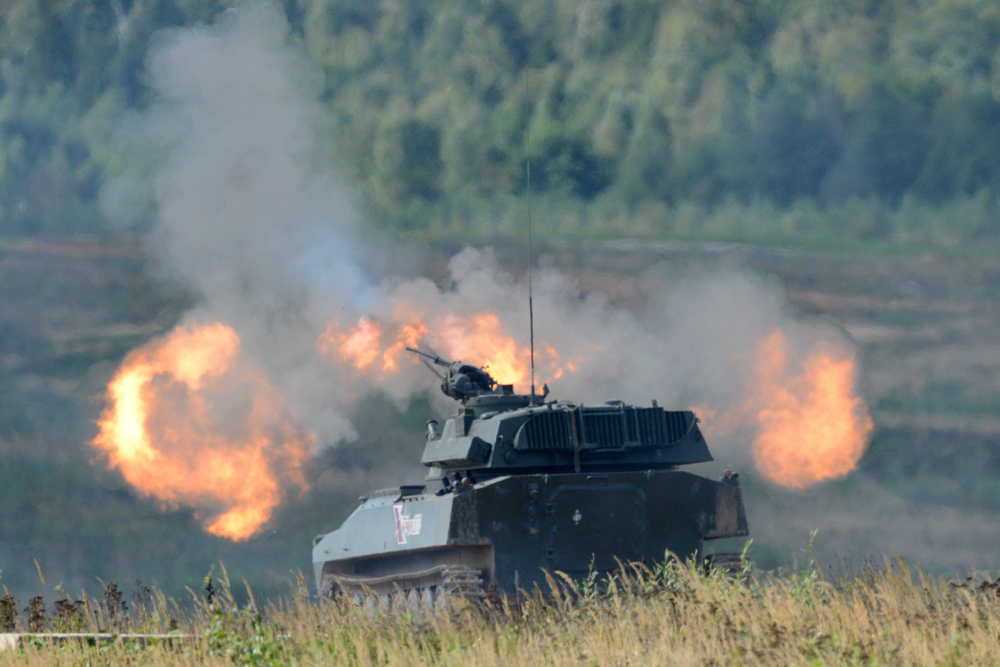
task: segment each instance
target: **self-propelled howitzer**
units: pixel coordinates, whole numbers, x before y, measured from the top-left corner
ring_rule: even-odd
[[[446,370],[442,377],[442,390],[461,404],[441,429],[436,421],[428,421],[422,463],[430,469],[425,483],[380,491],[361,497],[361,504],[337,531],[314,538],[313,560],[317,585],[322,596],[402,593],[434,604],[451,595],[479,596],[491,590],[512,595],[545,583],[545,572],[562,571],[575,578],[615,570],[618,562],[663,560],[668,552],[682,558],[704,558],[706,541],[749,535],[746,516],[735,474],[716,481],[679,470],[679,466],[713,460],[693,412],[668,411],[655,404],[642,408],[614,400],[590,407],[568,401],[546,401],[548,389],[541,395],[515,394],[511,385],[499,385],[484,369],[424,354]],[[715,553],[708,559],[723,567],[738,563],[738,553]]]

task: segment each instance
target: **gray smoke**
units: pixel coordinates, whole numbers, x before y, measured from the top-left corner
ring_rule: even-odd
[[[289,42],[289,26],[279,8],[268,2],[246,2],[221,14],[213,24],[158,33],[147,62],[154,102],[127,120],[121,134],[129,156],[123,175],[105,188],[101,198],[107,217],[121,225],[148,229],[148,246],[163,277],[184,282],[201,296],[187,321],[221,321],[238,331],[245,354],[284,395],[294,423],[329,447],[356,436],[350,419],[357,401],[378,392],[403,405],[414,395],[429,390],[442,410],[453,407],[436,391],[437,380],[419,364],[408,363],[393,377],[353,369],[345,360],[317,352],[317,340],[333,320],[346,332],[361,316],[372,316],[390,327],[402,324],[401,303],[431,326],[426,344],[446,345],[431,325],[449,320],[463,322],[487,310],[497,315],[503,331],[523,350],[528,344],[527,283],[503,270],[490,250],[467,249],[452,258],[444,287],[425,278],[378,275],[367,269],[375,256],[389,257],[388,265],[403,254],[388,244],[371,242],[372,230],[353,204],[349,189],[332,166],[331,123],[319,100],[320,75]],[[594,403],[611,398],[682,408],[707,404],[720,411],[737,402],[747,389],[747,359],[761,338],[778,329],[789,342],[794,362],[822,341],[850,354],[854,344],[836,325],[795,317],[781,284],[722,262],[714,266],[660,266],[643,276],[640,304],[624,310],[599,293],[582,294],[572,278],[552,268],[535,272],[534,294],[540,377],[552,376],[546,345],[577,370],[547,379],[554,397]],[[735,433],[711,443],[720,463],[749,464],[749,433]],[[818,514],[799,511],[795,520],[805,526]],[[774,520],[783,511],[772,507],[757,519]]]
[[[358,265],[359,218],[343,184],[326,165],[330,121],[318,101],[319,75],[288,41],[289,25],[278,8],[269,2],[248,2],[222,13],[213,25],[158,32],[148,57],[149,82],[156,96],[152,106],[130,118],[123,134],[132,159],[124,175],[104,190],[102,202],[109,218],[127,226],[153,217],[148,245],[163,274],[191,286],[203,298],[187,320],[223,322],[237,329],[245,351],[284,393],[297,421],[329,443],[354,435],[343,409],[351,394],[329,371],[314,364],[315,337],[323,330],[323,313],[364,310],[371,286]]]
[[[538,389],[546,381],[554,397],[592,404],[614,399],[648,405],[652,399],[672,408],[705,407],[718,418],[752,392],[754,352],[762,339],[778,330],[789,343],[789,367],[794,370],[821,342],[849,356],[855,349],[845,331],[827,322],[800,318],[791,311],[785,290],[777,281],[754,274],[744,266],[721,261],[713,263],[660,265],[641,278],[637,303],[629,309],[616,306],[605,295],[595,292],[583,294],[572,279],[554,268],[536,272],[534,288],[535,331]],[[459,356],[440,330],[449,321],[468,322],[485,310],[498,315],[504,333],[514,340],[526,363],[529,344],[528,284],[503,270],[490,250],[466,249],[451,259],[446,290],[425,279],[382,284],[374,293],[371,314],[392,323],[401,303],[428,327],[427,347],[444,356]],[[713,452],[727,464],[749,465],[752,431],[746,425],[737,424],[712,438]],[[399,400],[428,385],[428,374],[421,366],[412,364],[390,377],[363,376],[380,390]],[[526,376],[516,389],[528,391],[529,382]],[[553,372],[557,366],[564,370],[557,378]],[[452,407],[442,398],[442,410]],[[481,363],[483,359],[469,358],[464,361]]]
[[[270,2],[246,2],[221,14],[213,24],[158,33],[148,59],[149,80],[155,95],[153,105],[130,118],[123,133],[132,157],[127,171],[103,191],[104,212],[124,226],[152,219],[148,245],[164,275],[190,285],[202,298],[187,320],[224,322],[238,331],[246,354],[284,394],[296,423],[330,446],[355,435],[349,416],[357,399],[381,391],[402,406],[413,394],[435,388],[436,380],[420,364],[408,363],[394,376],[356,372],[345,360],[317,354],[317,339],[333,320],[345,331],[362,316],[373,316],[388,324],[401,324],[401,305],[429,326],[428,340],[445,356],[457,353],[439,334],[442,321],[465,321],[488,310],[498,316],[502,331],[524,351],[528,346],[527,284],[503,270],[490,250],[467,249],[450,260],[450,278],[444,288],[427,279],[375,278],[361,268],[373,248],[346,186],[331,167],[330,122],[319,101],[319,74],[288,41],[289,25],[279,9]],[[634,312],[615,307],[600,293],[582,294],[572,280],[553,268],[536,272],[534,291],[540,380],[548,381],[554,396],[592,403],[611,398],[684,407],[707,403],[722,409],[736,401],[744,390],[744,359],[763,336],[778,328],[803,352],[821,338],[842,347],[851,345],[840,331],[826,324],[804,323],[789,313],[783,287],[739,267],[658,267],[643,278],[644,301]],[[746,460],[746,442],[716,443],[726,457]],[[555,366],[576,368],[553,379]],[[381,244],[379,254],[398,252]]]

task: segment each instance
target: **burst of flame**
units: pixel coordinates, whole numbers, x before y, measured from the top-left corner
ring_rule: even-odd
[[[864,452],[873,424],[862,400],[854,392],[855,365],[853,353],[846,353],[824,345],[815,350],[807,359],[800,375],[789,375],[787,369],[787,342],[780,332],[775,331],[758,345],[756,377],[761,404],[756,415],[760,430],[752,445],[756,467],[770,479],[786,487],[801,489],[819,482],[843,476],[853,470]]]
[[[199,515],[206,512],[205,529],[214,534],[236,540],[248,539],[266,523],[281,500],[285,481],[306,488],[300,466],[308,451],[311,438],[299,434],[285,417],[282,397],[264,376],[241,358],[240,338],[232,328],[220,323],[184,325],[128,354],[108,387],[109,405],[98,421],[100,431],[92,443],[106,455],[109,465],[120,470],[127,481],[142,493],[172,507],[182,504],[195,507]]]
[[[405,324],[400,327],[394,344],[383,353],[383,371],[392,373],[398,370],[401,357],[406,354],[407,347],[416,349],[420,341],[427,333],[426,326],[419,324]],[[417,361],[413,357],[411,361]]]
[[[530,377],[530,351],[528,346],[519,346],[514,337],[506,333],[498,316],[491,312],[483,312],[464,318],[450,312],[433,318],[426,323],[417,319],[412,310],[402,304],[393,317],[403,324],[386,324],[366,315],[345,332],[335,320],[317,340],[317,349],[321,354],[331,356],[361,371],[386,377],[400,370],[402,360],[407,357],[406,347],[417,348],[422,341],[451,360],[460,361],[484,368],[501,384],[511,384],[526,390]],[[567,372],[576,372],[582,359],[574,358],[561,362],[555,348],[543,341],[536,351],[537,383],[559,379]],[[418,361],[416,355],[408,355],[412,364]]]
[[[379,355],[380,342],[382,337],[382,327],[375,319],[363,316],[351,330],[345,333],[341,332],[336,321],[330,323],[325,332],[318,338],[317,347],[321,354],[336,354],[342,361],[347,362],[359,370],[363,370],[372,365]]]
[[[397,328],[395,340],[387,346],[383,345],[386,325],[372,317],[363,316],[348,332],[341,331],[337,321],[330,322],[324,332],[317,340],[317,349],[321,355],[331,355],[361,371],[378,370],[381,375],[397,371],[406,347],[415,347],[426,333],[426,328],[421,324],[405,324]],[[374,363],[381,358],[381,364]]]
[[[778,330],[758,342],[744,400],[733,408],[718,414],[706,404],[695,410],[708,425],[707,435],[730,433],[749,422],[756,432],[752,444],[753,459],[758,470],[770,480],[785,487],[800,490],[820,482],[844,476],[855,468],[866,448],[873,424],[863,400],[855,393],[855,360],[854,353],[823,344],[812,350],[798,373],[789,369],[787,340]]]
[[[787,488],[802,489],[822,481],[840,477],[853,470],[865,450],[873,425],[863,402],[855,391],[855,361],[853,353],[827,344],[814,348],[800,369],[789,368],[786,338],[777,330],[757,344],[744,399],[729,410],[715,410],[706,403],[695,410],[706,424],[707,435],[730,433],[749,424],[755,433],[751,447],[756,467],[769,479]],[[446,357],[486,368],[500,384],[512,384],[524,390],[530,376],[529,351],[505,331],[497,314],[484,311],[465,318],[449,312],[429,319],[427,323],[416,321],[412,310],[402,307],[395,314],[404,324],[387,324],[366,316],[345,332],[333,321],[316,343],[321,353],[331,355],[357,369],[386,377],[399,370],[406,347],[417,347],[422,341]],[[536,384],[556,380],[579,369],[582,359],[574,357],[561,362],[557,349],[543,340],[536,351]]]
[[[447,349],[453,358],[484,367],[501,384],[523,385],[530,372],[530,350],[518,348],[513,338],[503,333],[498,315],[486,312],[477,314],[467,319],[462,319],[450,313],[445,316],[439,333]]]

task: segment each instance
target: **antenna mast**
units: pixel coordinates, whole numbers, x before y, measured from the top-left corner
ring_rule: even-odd
[[[530,350],[531,388],[531,404],[535,403],[535,373],[534,352],[532,271],[533,259],[532,236],[530,173],[530,137],[529,133],[531,112],[530,107],[530,94],[529,85],[530,63],[525,67],[525,110],[526,114],[525,123],[526,178],[527,219],[528,227],[528,254],[529,314]]]

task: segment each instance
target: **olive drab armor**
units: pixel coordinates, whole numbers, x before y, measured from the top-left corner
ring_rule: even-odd
[[[461,403],[442,428],[434,420],[428,422],[422,462],[429,470],[424,482],[363,495],[357,508],[338,530],[315,538],[312,554],[317,585],[322,595],[398,594],[432,603],[454,595],[479,596],[490,590],[511,595],[545,584],[545,573],[561,571],[575,578],[615,570],[619,561],[661,562],[669,552],[680,558],[704,558],[706,542],[749,534],[739,483],[730,474],[718,482],[681,470],[681,466],[713,460],[693,412],[612,401],[588,406],[567,400],[546,401],[547,387],[541,395],[515,394],[512,386],[498,384],[485,370],[413,350],[444,369],[441,391]],[[716,564],[738,563],[738,553],[712,554]]]

